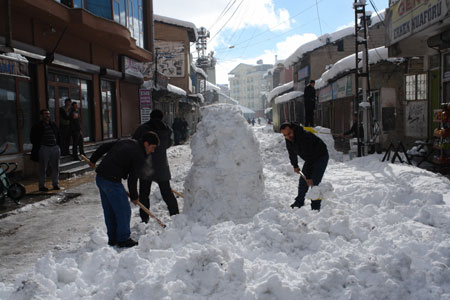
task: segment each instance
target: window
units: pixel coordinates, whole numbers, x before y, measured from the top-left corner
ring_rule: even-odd
[[[112,12],[111,1],[107,0],[87,0],[86,3],[87,4],[86,9],[98,16],[106,18],[111,20],[112,18]]]
[[[407,83],[405,84],[406,90],[406,100],[426,100],[427,98],[427,74],[423,73],[424,74],[406,75],[405,82]]]
[[[85,1],[83,0],[73,0],[73,7],[76,8],[84,8],[83,2]]]
[[[344,50],[344,40],[339,40],[339,42],[338,40],[336,44],[337,46],[337,51],[339,52],[343,52]]]

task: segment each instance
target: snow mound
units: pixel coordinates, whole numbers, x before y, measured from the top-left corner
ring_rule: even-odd
[[[202,121],[198,124],[198,129],[191,142],[192,158],[193,164],[185,182],[185,195],[184,212],[195,220],[208,224],[214,224],[226,221],[242,222],[251,218],[260,211],[264,190],[262,163],[259,147],[259,143],[255,137],[251,126],[247,123],[238,107],[230,104],[217,104],[205,107],[202,111]]]
[[[322,182],[320,185],[311,187],[305,196],[305,198],[313,200],[319,199],[323,199],[321,200],[332,198],[334,195],[333,191],[334,189],[331,183],[329,182]]]

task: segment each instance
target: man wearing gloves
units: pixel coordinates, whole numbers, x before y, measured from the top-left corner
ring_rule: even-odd
[[[290,207],[303,207],[306,193],[310,187],[319,185],[321,181],[328,163],[329,156],[327,148],[325,144],[322,140],[312,133],[304,130],[302,127],[293,123],[283,123],[280,128],[281,132],[284,136],[286,140],[286,145],[289,155],[290,161],[296,173],[300,173],[297,156],[299,156],[305,161],[303,166],[302,171],[306,178],[306,180],[301,176],[299,180],[298,193],[294,203]],[[311,210],[320,210],[321,200],[313,200],[311,203]]]
[[[147,132],[138,140],[129,139],[113,141],[102,145],[93,153],[90,159],[92,166],[105,154],[107,154],[96,169],[97,174],[96,179],[96,183],[99,188],[106,226],[109,246],[130,247],[137,245],[137,242],[130,238],[131,207],[128,201],[128,196],[121,182],[122,179],[128,179],[128,189],[131,202],[137,204],[138,199],[137,184],[138,178],[143,176],[142,169],[146,162],[147,157],[153,152],[159,143],[159,139],[156,133],[151,132]]]

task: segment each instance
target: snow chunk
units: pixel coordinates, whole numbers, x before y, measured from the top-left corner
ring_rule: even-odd
[[[252,218],[260,209],[263,204],[262,201],[264,189],[262,162],[259,149],[259,143],[255,137],[252,129],[244,118],[238,106],[227,104],[215,104],[204,108],[202,112],[202,121],[198,124],[198,129],[191,142],[192,156],[193,165],[185,181],[185,202],[184,211],[188,216],[208,224],[214,224],[226,221],[241,222]]]

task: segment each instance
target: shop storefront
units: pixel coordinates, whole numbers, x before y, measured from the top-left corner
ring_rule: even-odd
[[[0,149],[4,149],[8,144],[8,150],[4,153],[9,154],[18,153],[31,150],[30,136],[30,131],[33,124],[33,105],[31,91],[31,84],[28,67],[28,62],[24,57],[18,56],[12,57],[4,55],[0,55]]]
[[[95,130],[94,125],[94,117],[92,93],[92,76],[84,74],[70,74],[65,71],[59,71],[52,68],[48,73],[48,107],[50,111],[52,120],[59,124],[60,119],[59,112],[59,108],[64,107],[64,103],[67,98],[79,103],[80,117],[82,125],[83,136],[85,141],[94,141]]]

